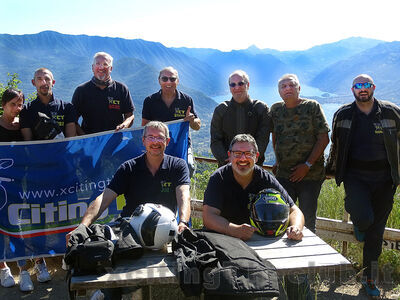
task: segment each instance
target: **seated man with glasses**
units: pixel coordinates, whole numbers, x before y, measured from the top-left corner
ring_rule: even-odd
[[[194,108],[194,104],[192,98],[188,95],[176,89],[180,81],[179,80],[178,71],[172,67],[165,67],[160,71],[158,79],[161,89],[157,92],[145,98],[142,111],[142,126],[146,125],[149,121],[157,121],[166,122],[181,119],[189,122],[190,128],[197,131],[201,126],[201,122]],[[191,147],[191,139],[189,135],[188,162],[190,175],[192,175],[194,168],[194,162]]]
[[[256,194],[260,191],[266,188],[272,188],[280,192],[288,201],[290,205],[290,223],[287,230],[288,238],[298,240],[302,240],[302,231],[304,223],[304,218],[302,213],[284,189],[274,177],[266,171],[255,164],[260,155],[256,141],[250,134],[239,134],[234,137],[229,147],[228,155],[230,163],[217,169],[211,176],[204,194],[203,211],[203,224],[209,229],[245,240],[250,239],[256,229],[250,225],[249,217],[250,213],[248,207],[250,194]]]
[[[229,163],[215,171],[211,176],[204,194],[203,211],[203,220],[204,226],[208,229],[245,240],[249,240],[257,229],[250,225],[249,217],[250,213],[248,206],[250,199],[250,194],[256,194],[262,190],[268,188],[272,188],[280,192],[290,205],[289,226],[286,231],[288,239],[301,240],[303,236],[304,217],[302,212],[294,203],[286,191],[272,175],[262,168],[255,164],[260,155],[256,141],[250,134],[240,134],[235,136],[230,144],[228,153]],[[309,299],[310,291],[308,281],[304,280],[301,284],[298,278],[292,277],[285,281],[286,292],[289,299]]]
[[[150,203],[162,204],[170,209],[174,212],[179,211],[179,232],[183,231],[187,227],[190,216],[190,193],[189,188],[190,182],[188,168],[186,162],[182,159],[165,154],[165,149],[170,140],[168,127],[161,122],[153,121],[146,124],[143,133],[142,141],[147,152],[123,163],[118,169],[106,189],[95,200],[87,209],[80,223],[89,226],[96,220],[118,195],[124,194],[126,200],[126,204],[121,213],[121,217],[130,217],[137,206],[141,204]],[[67,242],[72,232],[67,235]]]
[[[111,130],[119,130],[131,127],[133,123],[134,117],[133,113],[134,109],[131,96],[128,87],[124,84],[111,79],[111,74],[113,67],[113,60],[112,56],[104,52],[99,52],[94,55],[92,69],[94,75],[91,80],[80,85],[76,89],[72,98],[72,103],[76,110],[78,117],[82,116],[82,124],[77,129],[78,135],[88,134]]]
[[[264,158],[264,153],[267,147],[269,140],[269,129],[270,123],[268,113],[268,107],[264,102],[257,100],[251,100],[248,93],[249,87],[249,76],[243,70],[235,70],[229,77],[228,82],[232,96],[231,100],[225,101],[221,103],[215,108],[212,119],[210,131],[211,137],[211,150],[214,156],[217,160],[220,167],[229,161],[227,153],[229,144],[235,135],[243,133],[250,134],[255,138],[260,154],[257,164],[263,166]]]

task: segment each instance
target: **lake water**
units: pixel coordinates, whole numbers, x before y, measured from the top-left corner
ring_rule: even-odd
[[[274,102],[282,101],[279,95],[278,91],[277,86],[258,86],[254,87],[250,85],[249,94],[252,99],[260,100],[268,104],[269,108]],[[326,92],[322,91],[317,88],[305,85],[301,85],[301,91],[300,96],[307,98],[320,97],[327,94]],[[333,115],[342,104],[330,103],[322,103],[321,105],[323,109],[327,119],[329,125],[331,128]],[[218,103],[227,100],[231,99],[231,93],[226,95],[213,97],[214,100]]]
[[[276,86],[264,86],[252,87],[250,84],[249,94],[252,99],[256,99],[265,102],[270,107],[274,102],[282,101],[279,95],[278,90]],[[301,90],[300,97],[308,98],[313,99],[313,97],[321,97],[327,93],[318,89],[317,88],[305,85],[301,85]],[[332,119],[334,114],[342,104],[336,103],[321,103],[324,112],[330,129],[332,125]],[[231,99],[231,94],[221,96],[213,97],[216,102],[219,103],[223,101]],[[329,143],[325,150],[325,155],[329,155],[330,143]],[[333,96],[333,94],[329,94]]]

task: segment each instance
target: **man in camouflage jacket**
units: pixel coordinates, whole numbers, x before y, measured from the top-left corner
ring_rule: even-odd
[[[304,215],[306,227],[315,233],[315,227],[317,206],[317,202],[322,183],[325,177],[324,168],[324,150],[329,142],[328,132],[329,128],[323,111],[319,103],[314,100],[299,98],[300,88],[299,80],[295,74],[285,74],[278,82],[278,87],[280,95],[283,101],[275,103],[271,106],[270,115],[272,122],[272,139],[276,157],[276,162],[274,166],[273,171],[281,185],[285,188],[294,201],[298,200],[300,208]]]

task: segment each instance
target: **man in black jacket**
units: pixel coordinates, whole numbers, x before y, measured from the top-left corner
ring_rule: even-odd
[[[343,181],[346,195],[345,200],[345,209],[349,213],[354,226],[354,233],[357,240],[364,243],[363,254],[364,277],[362,282],[369,296],[379,296],[380,292],[375,283],[377,271],[373,266],[377,261],[382,250],[383,235],[388,217],[392,209],[394,193],[400,182],[400,170],[399,166],[400,148],[400,108],[393,103],[377,100],[374,96],[375,85],[373,80],[369,75],[360,74],[353,81],[352,90],[355,98],[354,102],[341,107],[334,115],[332,129],[332,143],[327,168],[328,173],[334,174],[339,186]]]
[[[248,75],[243,70],[236,70],[229,77],[229,85],[232,96],[231,100],[222,102],[215,108],[211,122],[210,132],[211,138],[211,150],[214,156],[217,160],[219,166],[226,164],[229,160],[227,153],[230,142],[237,134],[250,134],[255,138],[260,154],[257,164],[262,165],[264,161],[264,153],[267,147],[269,141],[270,123],[270,119],[268,115],[268,106],[262,101],[250,99],[248,92],[250,84]]]

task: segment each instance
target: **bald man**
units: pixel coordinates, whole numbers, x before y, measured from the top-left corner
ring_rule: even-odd
[[[369,296],[379,296],[380,292],[375,283],[377,271],[377,262],[382,250],[383,235],[388,217],[392,209],[394,193],[400,182],[399,154],[400,136],[400,107],[390,102],[377,100],[374,96],[375,86],[373,79],[368,74],[361,74],[354,78],[351,88],[355,98],[354,102],[342,106],[334,115],[332,129],[332,143],[327,168],[327,172],[335,175],[336,182],[339,186],[343,181],[345,190],[345,209],[349,213],[354,226],[354,233],[357,240],[364,243],[363,250],[363,284]]]

